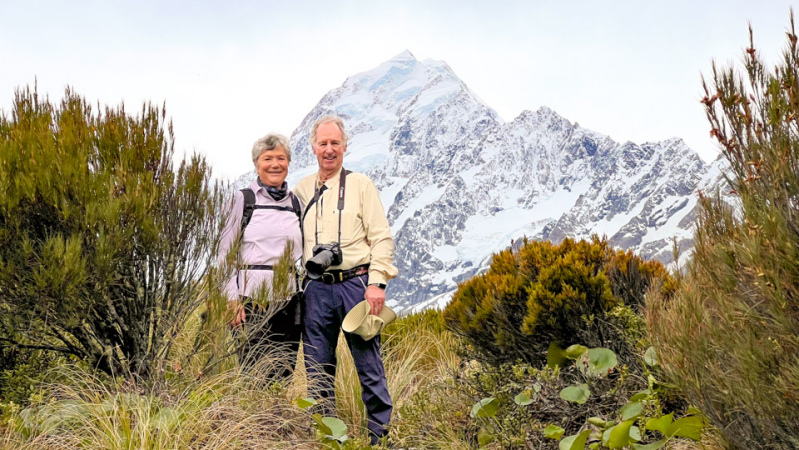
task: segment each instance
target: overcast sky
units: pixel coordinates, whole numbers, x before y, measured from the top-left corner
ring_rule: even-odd
[[[39,90],[59,100],[67,84],[94,103],[116,105],[123,101],[131,111],[139,110],[143,101],[164,102],[174,124],[177,149],[207,154],[218,176],[236,176],[252,168],[249,151],[254,140],[272,130],[289,136],[326,92],[341,85],[347,77],[373,68],[407,48],[419,59],[445,60],[458,76],[507,122],[526,110],[546,105],[568,119],[620,141],[647,142],[680,136],[707,161],[717,155],[701,105],[701,73],[709,76],[712,59],[724,64],[738,63],[748,42],[747,25],[752,22],[756,43],[768,61],[775,62],[784,45],[790,7],[797,2],[777,0],[741,1],[724,0],[598,1],[386,1],[380,0],[325,2],[311,1],[79,1],[0,0],[0,109],[9,115],[15,88],[38,82]]]

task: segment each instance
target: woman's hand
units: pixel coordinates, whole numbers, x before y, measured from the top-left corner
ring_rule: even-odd
[[[243,306],[241,301],[231,301],[227,303],[228,311],[233,310],[233,319],[229,323],[232,329],[238,329],[241,325],[241,324],[246,322],[246,314]]]

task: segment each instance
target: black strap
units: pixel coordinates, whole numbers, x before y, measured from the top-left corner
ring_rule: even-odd
[[[239,268],[241,270],[273,270],[273,266],[271,265],[244,265]]]
[[[312,205],[314,205],[319,199],[324,191],[327,190],[327,186],[323,185],[320,189],[315,189],[314,195],[309,202],[304,211],[301,218],[301,222],[303,222],[306,216]]]
[[[339,182],[339,190],[337,208],[339,212],[338,223],[338,240],[339,246],[341,241],[341,217],[345,202],[345,195],[346,175],[352,172],[342,167]],[[300,220],[302,224],[311,206],[320,201],[322,195],[328,186],[324,185],[320,188],[315,190],[314,196],[307,206]],[[318,244],[318,227],[317,218],[315,214],[315,230],[314,234],[315,244]]]
[[[242,238],[245,229],[251,220],[255,209],[270,209],[293,212],[297,216],[304,244],[303,224],[302,219],[303,218],[301,205],[298,198],[290,191],[289,194],[292,203],[292,207],[272,205],[257,205],[255,193],[251,188],[245,188],[241,190],[244,200],[244,205],[241,222],[240,239]],[[245,265],[238,268],[238,270],[273,270],[273,266],[269,265]],[[300,286],[297,274],[295,270],[295,283],[298,290]],[[238,276],[237,278],[237,287],[238,285]]]
[[[249,223],[252,217],[256,201],[255,193],[251,188],[246,188],[241,190],[244,198],[244,202],[243,213],[241,223],[241,234],[243,235],[244,230]]]
[[[292,203],[292,207],[273,205],[257,205],[255,193],[251,188],[240,189],[244,197],[244,204],[241,225],[241,232],[242,236],[245,229],[251,220],[255,209],[269,209],[292,212],[297,216],[300,226],[301,232],[303,227],[302,220],[302,209],[298,198],[293,193],[289,192]]]
[[[302,232],[303,225],[302,222],[302,210],[300,202],[298,198],[294,194],[290,192],[289,195],[291,199],[293,211],[297,217],[300,223],[299,224]]]

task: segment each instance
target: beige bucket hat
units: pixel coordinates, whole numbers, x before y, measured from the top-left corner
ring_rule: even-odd
[[[370,340],[380,333],[383,327],[396,320],[396,313],[387,306],[383,307],[379,315],[370,315],[370,304],[365,300],[355,305],[345,317],[342,323],[342,329],[346,332],[360,335],[365,340]]]

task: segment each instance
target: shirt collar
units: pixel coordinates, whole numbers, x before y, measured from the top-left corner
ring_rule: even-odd
[[[326,185],[328,189],[330,189],[339,182],[340,177],[341,173],[341,169],[339,169],[334,176],[330,178],[326,181],[322,183],[317,173],[316,185],[316,189],[320,189],[322,185]]]

